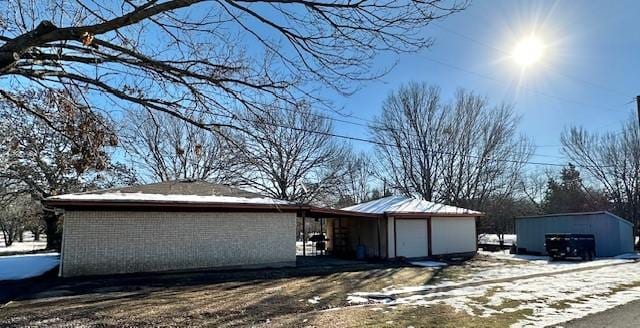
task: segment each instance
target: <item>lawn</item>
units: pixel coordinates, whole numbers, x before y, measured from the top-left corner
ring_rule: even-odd
[[[7,304],[0,310],[0,322],[14,326],[100,326],[127,327],[150,326],[219,326],[223,327],[256,325],[267,323],[286,326],[293,321],[324,320],[340,314],[347,315],[350,311],[320,312],[331,308],[348,306],[347,295],[355,291],[376,291],[388,286],[412,286],[426,284],[432,277],[434,270],[417,267],[376,264],[365,264],[354,267],[345,267],[337,269],[321,269],[309,268],[302,270],[285,269],[268,271],[257,271],[160,275],[149,277],[139,276],[64,280],[47,287],[41,292]]]
[[[63,327],[74,326],[103,327],[231,327],[236,326],[281,327],[360,327],[365,326],[388,327],[505,327],[522,324],[556,323],[617,304],[621,304],[640,295],[639,283],[640,263],[629,260],[608,260],[580,263],[548,263],[540,260],[528,261],[483,255],[463,264],[437,269],[390,263],[365,264],[337,267],[313,267],[267,270],[78,278],[39,282],[29,286],[23,297],[4,305],[0,312],[1,326]],[[366,300],[361,304],[348,302],[355,293]],[[513,277],[524,273],[535,273],[529,276]]]

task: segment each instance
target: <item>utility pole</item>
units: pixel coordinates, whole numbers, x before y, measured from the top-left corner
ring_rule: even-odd
[[[636,235],[640,235],[640,231],[639,222],[637,210],[636,211],[634,220],[635,225],[634,226],[636,230],[634,233],[634,238]],[[640,130],[640,95],[636,96],[637,110],[639,128]],[[636,248],[640,248],[640,241],[638,241],[638,242],[635,246]],[[635,243],[635,237],[634,239],[634,245]],[[638,179],[638,177],[635,178]]]
[[[640,95],[636,97],[637,107],[637,111],[639,127],[640,129]]]

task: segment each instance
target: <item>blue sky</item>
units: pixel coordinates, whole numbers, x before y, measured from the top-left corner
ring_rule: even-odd
[[[634,97],[640,93],[640,60],[640,21],[637,17],[640,7],[640,1],[486,1],[475,0],[467,10],[429,27],[425,33],[435,39],[435,46],[420,53],[401,56],[392,72],[380,80],[365,83],[357,93],[349,97],[335,97],[334,102],[346,112],[358,117],[369,119],[380,112],[380,106],[390,91],[407,81],[424,81],[441,87],[443,98],[450,99],[458,87],[472,90],[487,97],[491,103],[510,102],[521,117],[521,132],[530,137],[538,147],[535,153],[548,156],[534,156],[531,161],[564,163],[559,149],[561,131],[567,126],[578,125],[596,131],[614,130],[635,111]],[[523,71],[509,56],[517,42],[532,33],[547,46],[542,60]],[[359,137],[367,135],[367,128],[336,122],[337,133]],[[369,149],[368,144],[354,143],[356,148]],[[383,67],[389,63],[382,57],[378,64]]]

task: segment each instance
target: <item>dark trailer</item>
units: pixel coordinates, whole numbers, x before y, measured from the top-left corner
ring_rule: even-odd
[[[633,252],[634,248],[633,239],[633,224],[626,220],[611,213],[604,212],[592,212],[557,214],[521,217],[515,218],[515,224],[517,239],[517,249],[519,253],[540,254],[548,255],[545,246],[545,234],[565,233],[572,234],[592,234],[595,238],[596,257],[608,257]]]
[[[577,234],[563,233],[561,234],[555,233],[545,235],[545,248],[548,255],[554,259],[574,258],[578,257],[584,260],[590,260],[594,259],[596,255],[595,244],[595,237],[591,234]]]

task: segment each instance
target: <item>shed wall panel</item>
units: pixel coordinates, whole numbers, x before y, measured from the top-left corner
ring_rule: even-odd
[[[67,276],[197,269],[219,267],[249,267],[295,265],[295,213],[186,212],[66,211],[64,220],[61,275]]]
[[[564,215],[529,218],[520,218],[516,219],[516,224],[517,244],[518,248],[524,248],[529,252],[533,252],[542,254],[546,254],[544,246],[545,238],[545,234],[550,233],[577,233],[594,234],[596,241],[596,252],[597,256],[615,256],[632,250],[633,246],[630,238],[632,231],[630,224],[608,214],[602,213],[600,214]]]

